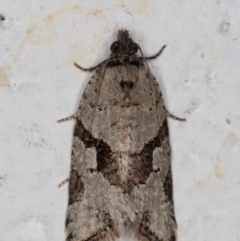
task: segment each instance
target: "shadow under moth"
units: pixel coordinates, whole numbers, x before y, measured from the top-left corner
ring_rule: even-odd
[[[124,234],[127,228],[131,230],[131,234],[140,240],[151,241],[175,241],[176,222],[174,212],[172,189],[172,180],[170,156],[170,148],[167,116],[180,121],[185,121],[169,113],[165,107],[161,91],[158,84],[150,70],[146,61],[158,57],[164,49],[164,45],[156,55],[145,58],[139,45],[131,39],[127,30],[118,30],[118,40],[112,44],[110,57],[96,66],[86,69],[76,64],[74,65],[84,71],[96,70],[86,87],[76,114],[58,121],[60,122],[72,119],[76,120],[73,139],[71,161],[71,169],[69,181],[69,198],[66,222],[67,241],[97,241],[106,240],[113,241]],[[136,55],[139,50],[141,54],[140,58]]]

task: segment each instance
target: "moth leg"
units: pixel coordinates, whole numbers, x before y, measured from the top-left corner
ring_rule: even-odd
[[[61,182],[58,186],[58,188],[62,187],[65,183],[69,182],[69,178],[67,178]]]
[[[180,121],[186,121],[186,119],[177,117],[173,115],[170,113],[169,112],[166,108],[164,109],[166,110],[168,117],[169,117],[175,120]]]
[[[158,53],[152,56],[146,57],[145,56],[145,60],[149,60],[154,59],[160,56],[166,47],[166,45],[164,45],[159,51]],[[143,59],[141,56],[140,59]]]
[[[79,65],[76,63],[74,63],[75,66],[80,69],[80,70],[89,72],[94,70],[103,65],[106,61],[105,59],[104,61],[103,61],[97,65],[93,67],[88,68],[84,68]]]
[[[67,121],[74,119],[76,119],[77,115],[77,113],[73,115],[62,119],[56,121],[59,123]]]

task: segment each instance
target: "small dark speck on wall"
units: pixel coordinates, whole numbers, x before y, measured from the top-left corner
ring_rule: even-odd
[[[0,21],[4,21],[5,19],[5,17],[1,15],[0,16]]]

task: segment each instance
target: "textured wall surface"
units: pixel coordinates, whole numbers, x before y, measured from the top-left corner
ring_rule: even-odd
[[[170,133],[173,153],[172,160],[174,187],[175,210],[178,224],[178,241],[213,241],[240,240],[240,188],[240,57],[240,1],[206,0],[201,1],[155,0],[93,0],[89,1],[79,0],[0,0],[1,5],[0,16],[0,189],[1,202],[0,209],[0,240],[9,241],[65,241],[64,226],[67,203],[67,184],[58,189],[57,185],[69,176],[73,121],[59,124],[55,121],[75,112],[85,86],[92,74],[83,72],[74,67],[73,63],[76,62],[85,67],[95,65],[109,56],[109,46],[115,40],[118,29],[127,28],[135,41],[139,43],[146,56],[154,54],[166,43],[167,47],[159,59],[149,62],[150,67],[161,86],[168,110],[173,114],[188,119],[184,124],[170,119]]]

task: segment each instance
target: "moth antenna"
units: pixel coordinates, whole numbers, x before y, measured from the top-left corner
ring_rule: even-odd
[[[76,67],[83,71],[90,72],[102,66],[106,61],[107,60],[105,60],[101,62],[95,66],[87,68],[85,68],[81,66],[76,63],[74,63],[75,67]]]
[[[166,47],[166,45],[161,46],[163,47],[158,51],[159,52],[155,54],[155,55],[147,57],[144,58],[147,60],[151,60],[156,58],[160,56]],[[139,58],[142,59],[142,57]]]

